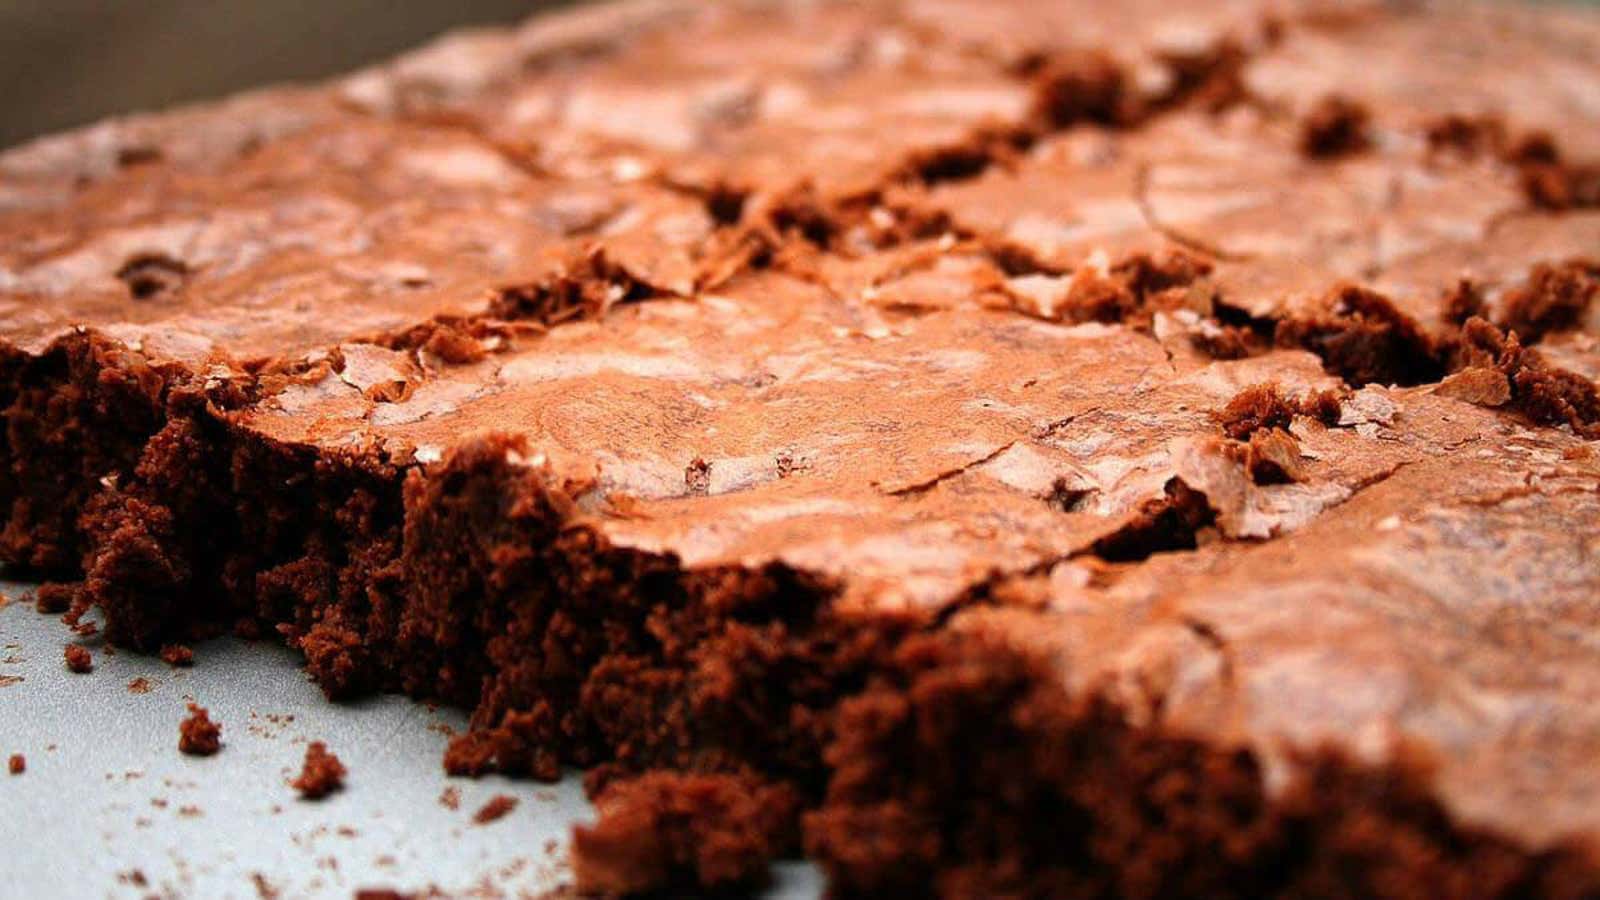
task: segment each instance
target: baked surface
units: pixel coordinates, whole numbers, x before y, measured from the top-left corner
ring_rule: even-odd
[[[1117,6],[942,0],[928,3],[627,3],[456,37],[341,81],[105,124],[0,154],[1,555],[69,583],[70,620],[97,606],[112,640],[145,649],[223,629],[282,634],[330,696],[390,689],[475,710],[444,761],[450,772],[555,775],[585,765],[603,817],[575,837],[579,887],[612,892],[751,884],[773,857],[803,851],[823,863],[838,894],[1582,896],[1600,886],[1600,656],[1600,392],[1600,154],[1600,20],[1577,13],[1482,6],[1240,2]]]

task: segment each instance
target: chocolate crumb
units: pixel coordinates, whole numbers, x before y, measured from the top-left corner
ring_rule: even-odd
[[[279,895],[278,889],[261,873],[255,872],[251,874],[252,883],[260,900],[275,900]]]
[[[69,671],[80,674],[91,672],[93,668],[93,659],[91,653],[84,647],[74,644],[65,645],[64,654],[65,662]]]
[[[704,495],[708,493],[710,484],[711,463],[697,456],[685,469],[685,486],[689,493],[696,495]]]
[[[194,654],[191,648],[186,645],[176,644],[169,644],[162,647],[159,652],[159,658],[169,665],[176,667],[183,667],[192,666],[194,659]]]
[[[26,760],[23,754],[18,753],[10,755],[8,767],[10,775],[20,775],[26,770]]]
[[[153,686],[151,682],[145,677],[137,677],[129,681],[127,688],[129,692],[135,694],[144,694],[150,692]]]
[[[314,741],[308,745],[300,775],[290,784],[306,799],[318,799],[342,788],[347,769],[335,754],[328,752],[326,745],[320,741]]]
[[[458,788],[452,786],[444,789],[439,798],[440,804],[446,808],[451,810],[455,810],[459,809],[460,803],[460,793]]]
[[[498,794],[488,800],[473,816],[474,824],[485,825],[500,819],[514,810],[518,803],[517,798],[504,794]]]
[[[73,584],[55,583],[47,583],[38,587],[34,594],[35,609],[42,614],[63,614],[71,608],[78,593],[78,586]]]
[[[1276,384],[1262,384],[1249,387],[1238,393],[1216,417],[1227,436],[1236,440],[1247,440],[1257,431],[1265,429],[1288,429],[1296,416],[1310,417],[1328,425],[1336,423],[1340,413],[1339,395],[1331,391],[1321,391],[1299,399],[1286,398]]]
[[[1370,115],[1364,106],[1343,97],[1329,96],[1321,100],[1310,112],[1302,124],[1300,144],[1303,154],[1313,158],[1324,159],[1347,155],[1364,149],[1371,143],[1368,132]]]
[[[180,724],[179,750],[185,754],[199,756],[207,756],[215,754],[221,747],[220,733],[221,729],[220,724],[212,721],[207,710],[191,702],[188,706],[189,717]]]

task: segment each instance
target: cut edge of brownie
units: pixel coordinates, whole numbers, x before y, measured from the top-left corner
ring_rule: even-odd
[[[275,630],[305,654],[308,671],[331,697],[386,689],[473,709],[470,730],[452,741],[444,762],[451,774],[509,773],[556,779],[567,764],[588,767],[587,788],[601,801],[602,821],[579,832],[579,868],[599,887],[665,882],[710,887],[758,882],[766,868],[750,858],[790,852],[801,837],[842,894],[896,889],[891,873],[960,893],[979,884],[1012,884],[1021,892],[1211,890],[1242,883],[1315,890],[1351,859],[1410,888],[1490,870],[1509,889],[1589,877],[1591,859],[1577,849],[1525,849],[1492,833],[1456,824],[1428,793],[1425,767],[1373,768],[1315,748],[1301,761],[1306,787],[1266,797],[1256,761],[1205,740],[1129,725],[1108,702],[1066,698],[1035,662],[949,628],[957,610],[1007,602],[984,584],[937,613],[852,613],[835,607],[836,585],[781,564],[686,569],[671,555],[614,547],[592,527],[519,438],[491,434],[464,441],[431,466],[399,465],[375,447],[326,452],[272,442],[229,421],[203,418],[171,422],[149,445],[137,478],[116,487],[89,518],[100,547],[85,595],[103,608],[118,640],[154,647],[195,627]],[[1118,560],[1190,548],[1209,511],[1206,497],[1179,482],[1163,507],[1145,510],[1085,549]],[[1488,323],[1473,319],[1463,363],[1496,368],[1515,387],[1521,350]],[[794,815],[774,817],[749,805],[725,802],[732,784],[758,791],[792,790]],[[983,782],[958,770],[1004,757],[1007,799],[988,804]],[[1076,807],[1080,822],[1029,838],[1037,804]],[[689,831],[646,846],[620,839],[643,822]],[[1084,829],[1091,820],[1114,824],[1125,846],[1111,854]],[[985,822],[978,834],[1013,836],[1003,843],[943,830],[953,821]],[[746,856],[700,853],[703,840],[734,841]],[[1067,867],[1044,865],[1066,836],[1075,840]],[[1064,748],[1078,754],[1082,770],[1050,763]],[[1192,814],[1177,848],[1167,844],[1174,821]],[[151,574],[183,573],[188,581],[151,583]]]

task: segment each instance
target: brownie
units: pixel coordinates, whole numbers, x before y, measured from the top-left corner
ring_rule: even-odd
[[[98,606],[111,641],[152,651],[224,629],[282,636],[331,698],[391,690],[472,710],[443,759],[447,771],[552,777],[580,765],[600,815],[574,842],[579,888],[603,892],[750,888],[775,857],[802,851],[822,864],[837,896],[1584,896],[1600,887],[1594,795],[1593,527],[1600,492],[1596,214],[1585,207],[1582,89],[1600,70],[1582,51],[1598,26],[1583,14],[1320,2],[1102,5],[1007,2],[694,4],[667,1],[597,7],[443,41],[336,83],[50,139],[1,158],[0,333],[5,338],[5,559],[79,574],[69,617]],[[1428,68],[1474,54],[1506,64]]]

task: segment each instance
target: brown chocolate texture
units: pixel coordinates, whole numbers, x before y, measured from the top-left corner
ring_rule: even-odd
[[[915,4],[633,2],[453,38],[333,84],[97,126],[0,155],[0,489],[5,560],[72,578],[70,618],[98,605],[110,640],[151,650],[224,629],[281,634],[331,696],[392,689],[474,710],[444,762],[452,773],[588,771],[602,819],[579,833],[576,872],[586,889],[617,892],[759,883],[769,858],[802,850],[823,863],[838,894],[1576,896],[1595,887],[1595,613],[1600,217],[1585,207],[1600,27],[1575,12],[1313,2],[1089,5],[940,0]]]

